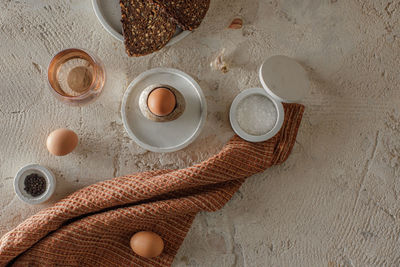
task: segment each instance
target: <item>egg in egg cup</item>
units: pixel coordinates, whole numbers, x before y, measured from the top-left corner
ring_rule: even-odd
[[[175,120],[180,117],[183,113],[186,105],[185,100],[182,94],[176,89],[172,87],[167,85],[158,84],[156,85],[151,85],[144,89],[139,98],[139,107],[143,115],[148,119],[157,122],[166,122]]]

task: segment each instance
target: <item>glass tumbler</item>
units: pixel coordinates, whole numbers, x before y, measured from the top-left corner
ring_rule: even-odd
[[[97,57],[90,53],[81,49],[71,48],[62,51],[55,55],[51,61],[48,68],[48,80],[51,91],[58,99],[64,103],[75,106],[80,106],[94,101],[101,93],[105,84],[106,76],[104,65],[102,63]]]

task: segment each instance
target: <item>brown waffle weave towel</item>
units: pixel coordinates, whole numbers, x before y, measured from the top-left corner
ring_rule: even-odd
[[[246,178],[262,171],[275,164],[279,164],[286,160],[293,147],[304,109],[302,105],[288,103],[285,107],[285,121],[282,129],[274,138],[262,143],[249,143],[235,136],[225,145],[220,153],[197,165],[182,170],[162,170],[137,174],[116,178],[95,184],[76,192],[52,206],[41,211],[28,219],[0,239],[0,266],[10,265],[19,266],[170,266],[198,211],[215,211],[221,208],[239,188]],[[143,230],[148,230],[159,234],[165,242],[165,250],[159,257],[152,259],[144,259],[134,254],[129,245],[130,238],[134,233]]]

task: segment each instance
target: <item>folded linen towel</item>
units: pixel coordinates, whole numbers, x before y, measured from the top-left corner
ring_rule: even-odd
[[[0,266],[12,265],[17,266],[170,266],[198,211],[216,211],[224,206],[247,178],[287,159],[293,147],[305,107],[298,104],[284,104],[285,112],[285,121],[279,133],[268,141],[260,143],[249,143],[236,136],[231,139],[218,154],[197,165],[182,170],[160,170],[119,177],[89,186],[74,193],[50,207],[42,210],[19,225],[0,239]],[[133,253],[129,245],[130,237],[138,231],[152,231],[160,235],[165,243],[165,248],[161,256],[151,259],[145,259]]]

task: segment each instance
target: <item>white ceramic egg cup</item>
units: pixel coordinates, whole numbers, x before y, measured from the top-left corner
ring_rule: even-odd
[[[98,19],[106,31],[119,41],[124,42],[124,38],[122,34],[121,13],[120,4],[119,6],[119,1],[115,0],[92,0],[93,9]],[[171,46],[175,44],[183,39],[191,33],[191,31],[184,31],[178,27],[172,39],[168,42],[166,46]]]
[[[26,166],[25,166],[18,171],[14,179],[14,189],[19,199],[29,204],[40,204],[48,200],[53,194],[55,190],[56,185],[56,181],[52,172],[48,169],[43,166],[36,164],[31,164]],[[24,190],[24,181],[27,176],[35,173],[45,178],[46,182],[46,189],[44,193],[36,197],[31,196],[29,193]]]
[[[277,134],[283,125],[285,113],[284,112],[283,103],[292,103],[297,102],[304,98],[309,93],[310,83],[307,73],[303,67],[296,61],[286,56],[279,55],[268,58],[262,65],[259,70],[259,77],[263,88],[253,88],[245,90],[235,97],[230,109],[230,122],[235,133],[245,140],[251,142],[262,142],[271,138]],[[277,117],[275,125],[270,131],[262,135],[255,136],[248,133],[243,130],[238,123],[236,115],[238,106],[242,100],[252,95],[261,95],[268,98],[275,106],[277,113]]]

